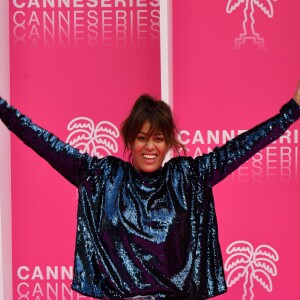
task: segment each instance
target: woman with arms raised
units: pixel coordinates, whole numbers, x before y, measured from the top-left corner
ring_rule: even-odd
[[[123,122],[121,130],[125,146],[130,151],[130,162],[110,156],[101,159],[84,154],[60,140],[51,133],[32,123],[30,119],[0,98],[0,116],[5,125],[69,181],[78,188],[79,197],[74,272],[72,288],[82,294],[96,298],[111,299],[134,299],[153,300],[161,299],[194,300],[207,299],[223,293],[226,289],[212,189],[214,185],[223,179],[253,155],[282,135],[300,116],[300,85],[299,83],[294,98],[285,104],[278,114],[250,130],[238,136],[221,147],[217,147],[210,153],[196,158],[177,156],[162,164],[169,149],[178,154],[183,146],[176,138],[176,128],[169,105],[143,94],[135,103],[127,119]]]

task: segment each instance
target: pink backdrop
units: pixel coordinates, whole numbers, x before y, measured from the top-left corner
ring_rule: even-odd
[[[70,124],[87,124],[92,142],[94,127],[104,120],[106,126],[119,126],[135,98],[145,92],[160,96],[159,19],[158,0],[114,1],[69,1],[54,1],[53,8],[49,3],[43,7],[43,1],[11,1],[10,14],[11,44],[11,102],[35,121],[65,140],[74,141],[78,134]],[[300,24],[298,20],[299,1],[260,1],[270,6],[265,11],[254,5],[254,15],[249,10],[254,1],[247,0],[231,11],[235,1],[221,1],[175,0],[173,4],[174,64],[174,111],[181,133],[181,138],[192,156],[207,152],[216,145],[224,143],[222,136],[233,135],[254,125],[277,112],[280,106],[292,96],[299,74],[299,40]],[[299,123],[289,130],[290,136],[270,146],[215,188],[215,194],[221,241],[225,264],[231,256],[225,252],[231,243],[245,241],[243,245],[251,250],[262,249],[265,254],[259,256],[277,272],[265,271],[263,279],[270,291],[256,281],[252,289],[252,299],[297,299],[300,261],[297,254],[300,240],[298,232],[299,225]],[[14,299],[80,299],[84,297],[70,291],[75,237],[77,196],[75,188],[14,137],[12,143],[13,262]],[[241,277],[220,299],[251,299],[251,283]],[[113,146],[107,150],[96,144],[98,155],[112,154],[123,157],[122,141],[117,134],[108,137]],[[260,269],[256,255],[252,257],[248,270]],[[92,152],[91,143],[80,146]],[[225,272],[230,279],[232,269]]]
[[[160,96],[159,22],[159,10],[158,1],[141,1],[86,1],[69,1],[70,6],[63,5],[63,1],[54,1],[55,7],[42,7],[42,1],[11,1],[10,14],[11,44],[11,103],[33,119],[38,124],[56,134],[63,140],[73,140],[81,134],[75,131],[74,127],[66,128],[70,122],[88,125],[90,140],[85,146],[91,151],[95,132],[93,126],[100,124],[111,128],[118,127],[136,98],[142,93],[147,92]],[[12,143],[13,268],[14,299],[79,299],[84,298],[70,289],[75,241],[77,196],[76,189],[51,168],[40,158],[14,137]],[[112,155],[123,156],[122,140],[117,133],[107,138],[113,146],[109,148],[96,145],[98,155],[105,155],[110,151]]]
[[[174,110],[182,133],[181,137],[193,156],[208,152],[215,146],[223,143],[227,136],[236,135],[239,131],[248,129],[276,113],[282,105],[292,97],[300,74],[299,47],[300,24],[297,15],[300,10],[300,1],[203,1],[193,0],[187,1],[173,1],[174,69]],[[228,282],[235,278],[237,282],[229,288],[228,293],[219,297],[221,299],[297,299],[300,262],[298,251],[300,244],[299,229],[300,225],[299,214],[300,209],[299,194],[299,122],[289,130],[290,136],[271,145],[257,155],[223,182],[214,188],[224,262],[228,267],[226,274]],[[246,254],[249,260],[248,264],[230,265],[241,257],[241,251],[226,253],[227,248],[234,242],[250,250]],[[243,276],[239,280],[236,276],[242,265],[250,277]],[[251,283],[250,278],[256,271],[262,283],[255,280]],[[254,4],[266,5],[261,8]]]

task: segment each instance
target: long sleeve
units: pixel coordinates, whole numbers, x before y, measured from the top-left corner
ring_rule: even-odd
[[[78,150],[63,142],[51,133],[35,124],[27,117],[23,115],[16,109],[8,104],[4,99],[0,98],[0,118],[6,126],[28,146],[43,158],[55,169],[69,181],[77,187],[85,177],[95,158],[90,157],[86,154],[81,154]]]
[[[196,158],[199,168],[200,176],[205,177],[205,178],[211,187],[223,179],[245,162],[255,154],[281,136],[300,116],[300,106],[292,99],[283,106],[278,114],[244,133],[229,141],[221,147],[217,147],[210,153],[201,157]]]

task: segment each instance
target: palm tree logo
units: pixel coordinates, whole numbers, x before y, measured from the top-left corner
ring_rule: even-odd
[[[267,245],[260,245],[255,250],[251,243],[244,241],[235,241],[227,247],[226,252],[229,256],[226,261],[224,267],[225,271],[228,272],[227,277],[227,284],[229,288],[243,278],[244,279],[242,300],[254,299],[254,292],[253,290],[255,281],[258,283],[269,292],[272,292],[273,288],[272,280],[271,276],[277,276],[277,268],[275,264],[279,259],[279,256],[275,249]]]
[[[254,27],[255,23],[254,14],[255,6],[259,8],[267,17],[272,18],[274,14],[272,1],[278,1],[276,0],[228,0],[226,8],[226,13],[230,14],[243,4],[245,5],[244,10],[244,17],[242,25],[243,29],[243,33],[240,33],[239,37],[235,39],[235,49],[239,49],[241,45],[246,43],[251,42],[255,44],[260,48],[264,48],[264,38],[260,37],[259,33],[256,32]]]
[[[116,140],[120,135],[118,128],[112,123],[108,121],[101,121],[95,126],[93,121],[89,118],[85,117],[77,117],[69,122],[67,129],[72,132],[68,136],[66,142],[72,146],[77,148],[82,153],[88,153],[92,156],[96,156],[102,159],[104,156],[111,155],[118,152],[118,145]]]

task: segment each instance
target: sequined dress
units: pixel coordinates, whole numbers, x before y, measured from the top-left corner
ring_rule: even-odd
[[[120,299],[137,295],[153,295],[160,299],[197,300],[211,298],[226,291],[221,251],[218,239],[218,230],[213,197],[212,187],[228,175],[257,152],[280,136],[300,115],[300,108],[293,99],[283,106],[279,114],[228,142],[223,147],[217,147],[210,153],[196,158],[186,157],[175,157],[154,173],[146,174],[136,171],[131,164],[118,158],[109,156],[101,159],[84,154],[60,140],[51,133],[32,123],[30,119],[8,104],[4,100],[0,100],[0,116],[5,125],[42,157],[71,183],[77,187],[79,196],[76,243],[72,288],[79,293],[96,298],[107,296],[111,299]]]

